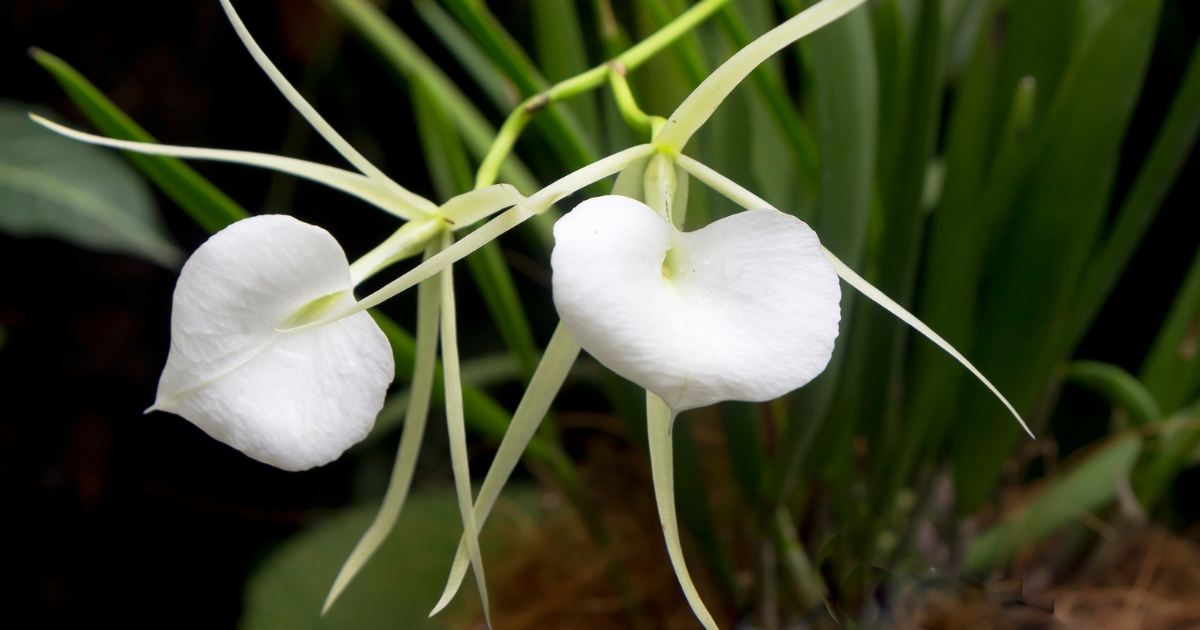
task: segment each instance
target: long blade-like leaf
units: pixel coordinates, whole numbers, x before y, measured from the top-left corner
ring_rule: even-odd
[[[183,162],[173,158],[127,154],[128,158],[168,196],[183,208],[195,222],[211,234],[249,214],[243,208]],[[72,67],[58,57],[39,49],[31,49],[30,53],[34,60],[52,75],[72,100],[96,127],[110,137],[144,143],[152,143],[156,140],[130,118]]]

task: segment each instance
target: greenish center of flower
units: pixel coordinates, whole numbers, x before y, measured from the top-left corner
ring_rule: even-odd
[[[307,303],[298,309],[279,326],[280,330],[299,326],[319,320],[330,312],[350,294],[350,290],[342,290],[317,298]]]

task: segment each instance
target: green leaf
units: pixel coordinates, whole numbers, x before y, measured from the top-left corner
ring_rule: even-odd
[[[320,616],[320,603],[339,568],[378,509],[373,505],[348,509],[286,541],[251,574],[245,590],[243,612],[239,625],[243,630],[304,630],[324,628],[343,630],[369,630],[393,628],[432,629],[452,627],[447,616],[427,620],[427,612],[440,593],[439,582],[454,553],[461,531],[454,492],[440,491],[413,494],[396,524],[397,534],[388,538],[380,547],[373,561],[364,567],[359,578],[347,588],[340,601],[326,616]],[[536,492],[513,492],[504,498],[522,511],[536,516]],[[498,540],[484,542],[491,553],[504,553]]]
[[[34,123],[29,117],[29,105],[0,99],[0,230],[19,236],[52,236],[95,251],[127,253],[144,258],[169,269],[179,268],[184,254],[173,244],[163,225],[148,187],[133,169],[109,152],[64,138]]]
[[[448,8],[478,42],[489,56],[517,86],[523,97],[530,97],[548,88],[550,84],[543,78],[525,52],[480,0],[444,0]],[[534,125],[545,134],[545,138],[561,162],[569,169],[580,168],[597,160],[595,145],[589,134],[568,110],[556,105],[552,105],[534,120]]]
[[[375,5],[365,0],[325,0],[333,11],[348,23],[351,28],[400,75],[410,82],[420,82],[458,128],[473,157],[481,160],[496,137],[495,129],[472,103],[433,61],[427,56]],[[516,157],[510,157],[501,168],[501,179],[513,184],[525,195],[533,194],[541,187],[526,167]],[[547,230],[546,237],[553,241]]]
[[[1161,329],[1141,370],[1141,380],[1165,409],[1177,409],[1200,389],[1200,248]]]
[[[415,83],[410,91],[423,156],[439,202],[443,203],[456,196],[471,190],[473,181],[472,168],[463,147],[460,135],[447,114],[439,105],[423,83]]]
[[[1159,424],[1161,430],[1156,432],[1157,449],[1148,448],[1144,463],[1134,476],[1134,489],[1144,509],[1149,510],[1155,506],[1181,472],[1197,463],[1196,450],[1200,443],[1200,400],[1195,400],[1175,413],[1173,417]]]
[[[1158,404],[1148,390],[1133,376],[1118,366],[1095,361],[1074,361],[1068,367],[1066,378],[1068,382],[1088,388],[1104,397],[1114,405],[1127,410],[1134,427],[1157,422],[1163,417]]]
[[[946,173],[942,197],[930,223],[923,269],[924,279],[917,295],[918,316],[946,339],[969,354],[977,330],[978,298],[984,266],[994,249],[995,235],[1002,230],[1013,207],[1013,198],[1024,177],[1023,161],[1031,160],[1032,131],[1004,137],[1009,121],[1045,119],[1045,109],[1071,50],[1070,38],[1064,37],[1076,17],[1076,0],[1048,3],[1037,0],[1015,0],[1006,5],[994,2],[979,27],[975,51],[955,90],[955,105],[950,115],[945,154]],[[940,351],[919,339],[913,343],[905,441],[900,457],[901,477],[918,456],[935,457],[958,414],[955,408],[964,373]],[[999,146],[1006,143],[1014,148],[1001,157]]]
[[[1083,336],[1109,295],[1157,213],[1195,143],[1200,127],[1200,42],[1193,51],[1182,81],[1152,148],[1141,168],[1103,244],[1090,261],[1068,321],[1064,345],[1072,349]]]
[[[1142,447],[1142,440],[1137,434],[1127,434],[1090,453],[1085,460],[1068,472],[1050,480],[1028,505],[1009,515],[975,539],[968,549],[963,570],[975,574],[987,572],[1016,557],[1019,552],[1043,540],[1064,526],[1075,521],[1085,514],[1092,513],[1104,507],[1116,498],[1119,480],[1128,478]]]
[[[943,20],[940,0],[921,0],[917,14],[915,31],[908,42],[899,41],[899,68],[890,59],[879,62],[885,74],[895,74],[886,87],[892,94],[875,91],[871,97],[888,96],[897,99],[889,104],[874,100],[879,112],[878,187],[882,209],[879,241],[868,255],[874,264],[868,269],[854,261],[846,261],[849,266],[873,274],[873,284],[903,307],[911,306],[926,218],[921,204],[926,172],[934,153],[941,110],[944,80]],[[854,331],[844,384],[839,394],[838,409],[848,417],[847,428],[873,436],[881,449],[899,434],[894,393],[899,387],[901,356],[909,330],[889,313],[869,306],[852,312]],[[861,215],[857,249],[846,254],[861,256],[870,201],[870,189],[863,185],[858,201]],[[865,9],[859,9],[864,21],[860,37],[873,56],[872,37]],[[894,34],[881,33],[884,45],[895,45]],[[878,52],[882,58],[893,53],[887,50]],[[842,254],[830,244],[829,248],[842,258]],[[888,6],[880,7],[886,17]],[[881,464],[887,458],[874,458]],[[842,328],[849,331],[851,321]]]
[[[424,22],[489,98],[499,111],[506,112],[517,106],[521,100],[516,86],[512,84],[482,50],[445,10],[433,0],[414,0],[413,5]]]
[[[817,211],[812,223],[822,242],[853,268],[860,268],[863,259],[875,172],[879,117],[879,87],[875,53],[868,10],[863,6],[805,39],[805,62],[812,84],[808,94],[820,157],[820,188],[817,194]],[[848,440],[854,428],[848,397],[838,403],[845,408],[837,412],[838,422],[825,425],[847,357],[854,354],[855,344],[866,341],[848,333],[854,320],[855,295],[846,292],[842,299],[841,340],[826,371],[794,396],[791,418],[771,471],[776,501],[781,501],[800,481],[797,474],[815,439],[821,444],[839,444]],[[860,363],[844,371],[858,382],[855,373],[871,363]],[[878,359],[880,348],[859,348],[858,352]],[[842,451],[821,447],[822,454]]]
[[[210,233],[214,233],[227,225],[249,215],[243,208],[180,160],[166,157],[126,154],[127,158],[158,186],[169,197],[188,213],[197,224]],[[154,138],[139,126],[73,68],[58,57],[39,49],[31,49],[32,58],[51,74],[71,99],[100,131],[113,138],[141,142],[155,142]]]
[[[975,350],[976,363],[1020,409],[1032,409],[1044,392],[1063,351],[1056,342],[1062,330],[1085,265],[1105,221],[1122,141],[1139,94],[1156,31],[1160,0],[1122,0],[1082,44],[1068,68],[1026,160],[1028,175],[1013,197],[1015,210],[1001,239],[995,242],[995,256],[987,272],[986,291],[980,298],[979,338]],[[955,447],[955,468],[960,510],[971,512],[986,498],[1000,477],[1002,466],[1020,432],[990,395],[975,386],[968,386],[960,414],[972,422],[959,424]]]
[[[791,197],[798,182],[811,195],[819,189],[819,167],[818,148],[812,132],[800,115],[787,90],[782,74],[780,59],[771,59],[754,70],[750,77],[758,97],[756,105],[767,113],[772,124],[766,126],[764,117],[756,114],[751,121],[755,134],[755,171],[761,175],[757,178],[766,198],[777,206],[795,212]],[[733,45],[741,49],[752,41],[751,31],[759,35],[774,26],[772,6],[770,2],[755,2],[739,5],[728,5],[718,15],[718,21]],[[789,159],[782,159],[782,153],[786,153]]]
[[[581,24],[574,0],[532,0],[532,18],[538,64],[547,80],[553,83],[561,82],[584,72],[590,68]],[[567,102],[567,107],[573,111],[585,129],[599,129],[599,118],[594,94],[583,94]]]

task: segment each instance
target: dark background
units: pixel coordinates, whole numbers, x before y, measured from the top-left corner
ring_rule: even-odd
[[[4,625],[119,627],[231,627],[240,614],[242,581],[273,546],[327,511],[354,501],[361,459],[349,458],[306,473],[284,473],[248,459],[173,415],[140,413],[152,402],[159,372],[166,359],[173,274],[130,257],[90,253],[51,239],[16,239],[0,234],[0,322],[9,334],[0,356],[0,581]],[[25,55],[36,44],[68,61],[162,142],[295,155],[341,166],[339,157],[297,119],[236,38],[216,0],[127,1],[63,0],[0,0],[0,96],[49,106],[75,127],[90,128],[52,80]],[[343,40],[340,30],[312,0],[240,1],[237,9],[262,46],[341,133],[402,184],[432,198],[405,92],[359,43]],[[1200,163],[1195,152],[1129,270],[1078,354],[1115,363],[1136,372],[1200,240]],[[198,162],[194,167],[253,212],[286,212],[331,230],[353,259],[392,231],[395,221],[348,196],[251,168]],[[1148,80],[1127,140],[1116,200],[1122,198],[1157,131],[1200,28],[1200,8],[1191,0],[1167,0]],[[1066,451],[1097,436],[1073,429],[1077,416],[1107,414],[1107,406],[1080,391],[1067,389],[1055,429]],[[168,228],[187,252],[207,237],[162,195],[158,196]],[[543,342],[554,319],[543,288],[521,275],[517,277]],[[454,67],[402,2],[390,12],[446,69]],[[475,351],[499,349],[483,316],[462,345]],[[488,3],[520,36],[521,6]],[[407,324],[412,320],[411,297],[390,302],[385,310]],[[471,288],[463,291],[463,314],[481,311]],[[1190,473],[1180,483],[1198,491],[1200,477]]]

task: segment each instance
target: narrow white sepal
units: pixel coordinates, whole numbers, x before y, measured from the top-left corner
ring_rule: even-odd
[[[481,528],[499,497],[500,493],[549,410],[552,403],[582,348],[572,340],[561,323],[556,329],[536,370],[517,408],[480,489],[473,508],[477,527]],[[470,561],[465,533],[459,544],[443,594],[429,616],[434,616],[448,605],[458,591],[465,576]]]
[[[185,417],[213,437],[258,460],[286,470],[303,470],[330,462],[369,433],[393,376],[394,364],[389,342],[370,316],[365,313],[304,334],[284,335],[275,330],[304,309],[341,308],[354,302],[348,263],[338,243],[324,230],[285,216],[267,215],[241,220],[209,238],[183,266],[174,294],[171,327],[171,348],[152,410],[168,411]]]
[[[292,106],[308,121],[310,125],[348,161],[368,177],[396,194],[408,199],[413,206],[432,213],[436,208],[435,204],[407,190],[389,178],[356,150],[352,145],[336,132],[287,80],[257,44],[240,18],[229,0],[221,0],[222,5],[236,33],[253,58]]]
[[[840,277],[863,294],[921,333],[956,359],[987,387],[1002,403],[1016,419],[1031,438],[1037,439],[1014,407],[980,371],[939,335],[848,267],[827,250],[822,248],[825,255],[831,262]],[[677,163],[698,179],[745,209],[771,207],[765,201],[719,173],[689,157],[680,155]]]
[[[440,284],[438,279],[430,279],[418,285],[417,320],[413,374],[401,438],[388,487],[376,516],[339,571],[322,606],[321,615],[325,614],[357,574],[383,543],[394,527],[407,498],[419,453],[428,416],[436,362],[440,304]],[[427,248],[426,258],[437,252],[440,244]]]
[[[444,397],[453,475],[464,529],[463,535],[478,589],[486,626],[491,628],[489,600],[478,537],[479,527],[475,517],[469,467],[469,458],[467,446],[456,328],[456,310],[452,266],[448,266],[440,274],[442,311],[441,334],[445,392]],[[443,249],[451,244],[452,235],[446,232],[443,236]]]
[[[604,365],[662,398],[676,412],[727,400],[766,401],[795,390],[823,371],[831,356],[840,317],[840,285],[831,263],[825,258],[815,233],[797,218],[772,210],[755,210],[736,214],[692,233],[680,233],[645,204],[617,195],[585,201],[557,222],[552,256],[554,300],[564,326],[578,343]]]
[[[347,193],[405,220],[415,220],[427,217],[438,208],[430,202],[411,194],[399,195],[392,190],[363,175],[338,168],[288,157],[242,151],[179,146],[118,140],[86,133],[66,127],[30,113],[31,120],[50,130],[80,142],[148,155],[166,156],[187,159],[196,159],[260,167],[313,181]]]
[[[647,412],[648,444],[652,473],[652,481],[661,524],[669,556],[679,584],[692,610],[706,630],[718,630],[718,626],[707,609],[690,576],[683,553],[676,514],[674,484],[673,443],[671,436],[675,415],[661,399],[647,390]]]

